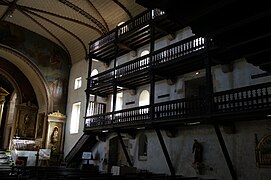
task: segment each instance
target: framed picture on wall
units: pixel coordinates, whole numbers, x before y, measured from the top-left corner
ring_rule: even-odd
[[[36,106],[31,104],[31,102],[26,102],[28,103],[24,103],[16,105],[17,110],[16,119],[16,136],[20,137],[22,139],[34,139],[35,137],[36,126],[37,116],[37,108]]]

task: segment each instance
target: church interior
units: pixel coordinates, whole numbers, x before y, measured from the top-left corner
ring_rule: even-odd
[[[7,179],[121,179],[161,179],[222,180],[271,180],[271,48],[271,25],[271,8],[267,1],[249,2],[214,0],[199,1],[159,0],[86,0],[79,1],[65,0],[46,1],[42,0],[0,0],[0,176]]]

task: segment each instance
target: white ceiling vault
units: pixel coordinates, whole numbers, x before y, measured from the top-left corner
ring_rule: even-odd
[[[120,22],[124,22],[132,18],[147,9],[146,8],[136,3],[135,0],[0,0],[0,20],[20,26],[36,33],[52,41],[60,46],[69,54],[72,64],[87,58],[88,50],[88,44],[115,28]]]

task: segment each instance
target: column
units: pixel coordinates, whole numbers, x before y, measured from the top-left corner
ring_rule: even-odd
[[[4,89],[5,88],[0,87],[0,126],[1,128],[2,117],[5,100],[5,97],[10,94]]]

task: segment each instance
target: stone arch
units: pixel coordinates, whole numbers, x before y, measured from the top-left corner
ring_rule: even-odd
[[[31,84],[34,90],[37,99],[39,110],[40,112],[44,112],[47,113],[53,110],[53,104],[52,99],[50,96],[50,91],[45,79],[35,64],[34,64],[26,57],[17,51],[6,46],[2,45],[0,45],[0,57],[1,57],[9,61],[21,70],[23,74],[27,77]],[[14,84],[14,88],[16,88],[16,84]]]

